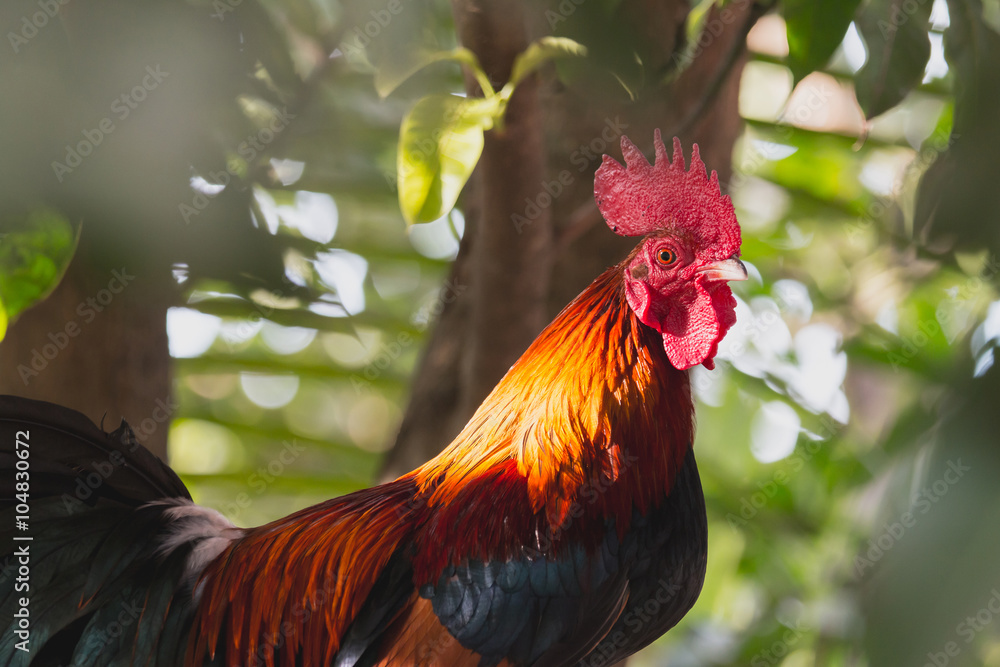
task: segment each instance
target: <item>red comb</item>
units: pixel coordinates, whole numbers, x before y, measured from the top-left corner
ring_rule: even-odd
[[[717,248],[719,257],[729,257],[738,251],[741,241],[740,229],[730,197],[721,195],[717,173],[713,170],[710,177],[706,177],[706,168],[700,157],[697,144],[693,145],[690,170],[685,170],[684,156],[680,140],[674,137],[672,163],[669,159],[658,128],[655,132],[655,162],[651,166],[641,151],[626,137],[622,136],[621,144],[625,167],[606,154],[595,176],[595,199],[604,218],[614,232],[623,236],[641,236],[661,230],[672,230],[692,236],[701,247]]]

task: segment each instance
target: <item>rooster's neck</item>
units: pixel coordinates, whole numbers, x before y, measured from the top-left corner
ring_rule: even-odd
[[[622,276],[623,264],[606,271],[559,314],[526,351],[486,399],[457,438],[444,452],[414,473],[421,488],[431,493],[431,505],[450,496],[454,486],[512,465],[527,481],[530,501],[535,510],[545,509],[551,523],[559,525],[581,496],[599,489],[595,502],[619,516],[630,516],[633,508],[643,513],[666,497],[693,439],[693,407],[687,373],[674,368],[668,361],[659,334],[640,322],[626,302]]]

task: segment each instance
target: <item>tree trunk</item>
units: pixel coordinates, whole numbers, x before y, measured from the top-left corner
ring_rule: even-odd
[[[107,430],[117,427],[120,419],[126,419],[146,447],[165,460],[168,426],[177,407],[172,398],[170,365],[166,329],[166,311],[173,297],[168,271],[155,271],[138,261],[120,257],[117,262],[104,255],[85,228],[78,251],[59,286],[46,300],[24,312],[9,330],[0,347],[0,392],[49,401],[80,411]]]
[[[465,194],[467,230],[450,280],[468,288],[444,308],[414,378],[412,397],[393,447],[385,461],[382,478],[390,479],[424,462],[449,443],[500,378],[546,324],[568,302],[608,266],[620,260],[636,241],[614,235],[603,223],[593,199],[593,175],[604,152],[620,160],[619,139],[623,132],[650,155],[654,128],[660,127],[666,140],[677,134],[689,157],[692,142],[698,142],[704,162],[717,170],[723,183],[729,180],[732,146],[742,128],[737,103],[747,33],[760,14],[757,6],[713,9],[708,19],[714,29],[688,68],[669,85],[657,86],[637,101],[559,83],[552,67],[522,83],[513,97],[504,128],[487,133],[483,155]],[[476,53],[495,87],[505,83],[515,56],[556,22],[586,21],[586,17],[560,14],[562,5],[480,0],[454,0],[453,9],[461,43]],[[688,4],[680,0],[657,3],[625,0],[615,17],[633,34],[648,72],[669,73],[681,50]],[[467,77],[468,94],[479,94],[477,84]],[[582,14],[588,5],[575,5]]]

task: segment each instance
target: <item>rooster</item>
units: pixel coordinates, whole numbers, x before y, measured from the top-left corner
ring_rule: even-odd
[[[642,238],[624,261],[606,271],[556,317],[496,386],[454,441],[437,458],[391,482],[328,501],[257,528],[239,529],[214,510],[195,505],[178,476],[137,443],[127,423],[107,434],[79,414],[50,404],[11,397],[0,398],[0,465],[3,469],[5,570],[0,578],[0,604],[9,623],[0,640],[0,664],[273,667],[611,665],[642,648],[674,626],[694,604],[703,583],[707,554],[705,506],[693,452],[694,415],[688,369],[701,363],[711,370],[719,342],[735,321],[735,300],[727,282],[748,277],[738,257],[741,237],[731,200],[721,194],[715,171],[708,177],[695,145],[689,171],[677,138],[671,161],[657,131],[654,165],[626,138],[621,139],[625,167],[606,155],[594,181],[597,206],[614,233]]]

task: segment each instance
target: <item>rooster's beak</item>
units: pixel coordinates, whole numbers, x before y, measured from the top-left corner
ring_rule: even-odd
[[[739,281],[746,280],[748,276],[747,270],[741,261],[734,257],[729,259],[711,263],[698,270],[699,273],[705,276],[707,281]]]

